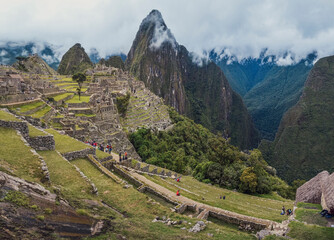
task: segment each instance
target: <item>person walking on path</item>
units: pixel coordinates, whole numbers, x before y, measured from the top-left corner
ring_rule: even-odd
[[[127,160],[127,152],[125,152],[124,156],[125,154],[125,160]]]
[[[177,190],[176,195],[179,196],[180,196],[179,190]]]
[[[119,154],[119,160],[121,163],[122,158],[121,151]]]

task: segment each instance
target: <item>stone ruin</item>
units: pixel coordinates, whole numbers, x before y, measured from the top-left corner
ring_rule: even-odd
[[[330,214],[334,214],[334,172],[330,175],[327,171],[323,171],[297,189],[296,196],[296,203],[301,202],[317,204],[321,204],[322,208],[329,211]]]

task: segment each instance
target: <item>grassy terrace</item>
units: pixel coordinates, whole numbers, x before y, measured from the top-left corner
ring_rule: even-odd
[[[54,136],[55,141],[55,145],[56,149],[57,150],[61,153],[65,153],[75,151],[82,150],[90,147],[90,146],[71,137],[67,135],[63,135],[59,133],[55,130],[51,129],[47,129],[46,131]]]
[[[301,202],[297,204],[296,217],[296,219],[303,222],[307,222],[309,224],[314,224],[325,227],[327,224],[328,223],[327,218],[323,217],[319,214],[321,212],[322,208],[320,204],[316,204],[304,203]]]
[[[2,140],[0,146],[0,170],[4,171],[11,174],[22,178],[29,181],[36,182],[40,183],[40,179],[42,178],[42,173],[40,170],[40,162],[37,156],[33,155],[29,147],[25,145],[19,136],[14,129],[0,127],[0,136]]]
[[[56,151],[37,151],[44,159],[48,167],[50,175],[50,179],[53,185],[55,185],[60,188],[62,193],[65,197],[69,199],[86,198],[91,198],[91,187],[81,176],[76,170],[74,166],[61,157]]]
[[[96,151],[96,155],[98,159],[103,159],[107,157],[108,157],[112,156],[108,153],[101,151],[97,149]]]
[[[66,98],[67,97],[71,95],[73,95],[73,93],[64,93],[59,95],[58,95],[54,97],[54,99],[55,101],[59,101]]]
[[[79,101],[79,96],[77,95],[76,94],[73,98],[65,102],[68,103],[80,103],[84,102],[88,103],[90,98],[90,96],[81,96]]]
[[[43,132],[39,130],[30,124],[28,124],[29,134],[30,138],[31,137],[43,136],[48,135]]]
[[[34,113],[30,115],[31,117],[36,118],[41,118],[45,116],[51,109],[51,107],[47,105],[46,106]]]
[[[240,193],[217,187],[208,185],[188,176],[183,176],[179,183],[172,179],[168,179],[164,180],[157,176],[152,176],[144,175],[149,179],[175,192],[180,189],[181,194],[191,199],[213,206],[238,213],[246,215],[280,222],[287,219],[286,215],[283,216],[279,214],[283,205],[284,205],[286,209],[293,208],[293,201],[285,199],[275,200],[280,198],[274,195],[270,196],[259,197]],[[226,197],[225,201],[219,198],[220,195]],[[182,190],[182,188],[189,191]],[[201,200],[203,196],[204,200]],[[182,187],[178,188],[178,186]],[[275,198],[277,199],[270,199]]]
[[[99,191],[99,197],[107,203],[122,212],[126,212],[129,217],[127,218],[122,218],[116,215],[117,224],[115,228],[116,233],[119,234],[126,235],[128,239],[208,239],[207,234],[211,232],[215,236],[211,239],[255,239],[253,236],[245,232],[241,232],[235,227],[219,225],[212,223],[208,224],[206,230],[196,234],[187,233],[189,232],[179,228],[192,226],[199,220],[195,219],[191,219],[185,216],[173,213],[166,207],[160,204],[152,204],[151,200],[144,194],[140,193],[133,188],[125,189],[119,184],[115,184],[114,181],[103,174],[86,159],[78,159],[70,162],[81,168],[79,169],[90,179],[94,182]],[[185,220],[192,223],[190,224],[183,224],[172,227],[159,223],[152,223],[152,219],[156,216],[166,216],[171,218],[174,220]],[[95,239],[105,239],[115,233],[112,233],[101,236]]]
[[[11,114],[4,111],[0,109],[0,118],[1,120],[10,121],[22,121]]]
[[[16,105],[12,107],[11,108],[11,109],[20,113],[23,113],[34,109],[43,105],[45,103],[41,101],[35,101],[37,102],[33,102],[28,104],[18,105]]]

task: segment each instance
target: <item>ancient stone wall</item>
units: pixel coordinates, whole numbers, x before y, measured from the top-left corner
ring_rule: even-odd
[[[26,139],[30,146],[36,150],[55,150],[55,141],[53,136],[51,135],[47,135],[47,136],[27,137],[26,138]]]
[[[29,134],[28,126],[26,122],[18,121],[6,121],[0,120],[0,127],[11,128],[18,130],[24,137],[27,137]]]
[[[89,108],[89,104],[85,102],[81,102],[83,103],[68,103],[68,108]]]
[[[90,154],[94,155],[94,157],[96,153],[96,149],[94,148],[87,148],[82,150],[70,152],[62,154],[64,158],[65,157],[68,160],[72,160],[80,158],[84,158],[88,156]]]
[[[139,187],[143,185],[143,183],[139,181],[130,175],[131,174],[126,173],[126,171],[122,169],[115,164],[112,164],[111,167],[115,172],[117,174],[128,181],[135,185],[137,187]]]
[[[8,95],[3,98],[0,100],[0,104],[14,103],[18,102],[22,102],[24,101],[36,99],[37,102],[38,94],[36,93],[32,93],[30,94],[24,94]]]
[[[267,226],[264,224],[257,223],[249,221],[226,215],[224,213],[220,212],[209,211],[209,216],[216,218],[225,222],[238,225],[242,227],[242,228],[254,230],[258,231],[266,228]]]

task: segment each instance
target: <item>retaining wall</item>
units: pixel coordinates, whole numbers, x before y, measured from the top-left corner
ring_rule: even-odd
[[[209,216],[212,217],[216,218],[225,222],[238,225],[244,228],[246,228],[246,226],[248,226],[253,230],[259,231],[266,228],[267,226],[264,224],[257,223],[241,219],[239,219],[236,217],[228,216],[220,212],[217,212],[209,211]]]
[[[87,148],[82,150],[76,151],[65,153],[63,153],[62,156],[66,158],[66,159],[70,161],[71,160],[73,160],[79,158],[83,158],[88,157],[89,154],[91,154],[95,156],[96,152],[96,149],[94,148]]]
[[[30,146],[36,150],[55,150],[55,141],[53,136],[51,135],[47,135],[47,136],[27,137],[26,138],[26,139]]]
[[[29,131],[28,126],[26,122],[18,121],[8,121],[0,120],[0,127],[11,128],[18,130],[25,138],[29,135]]]

